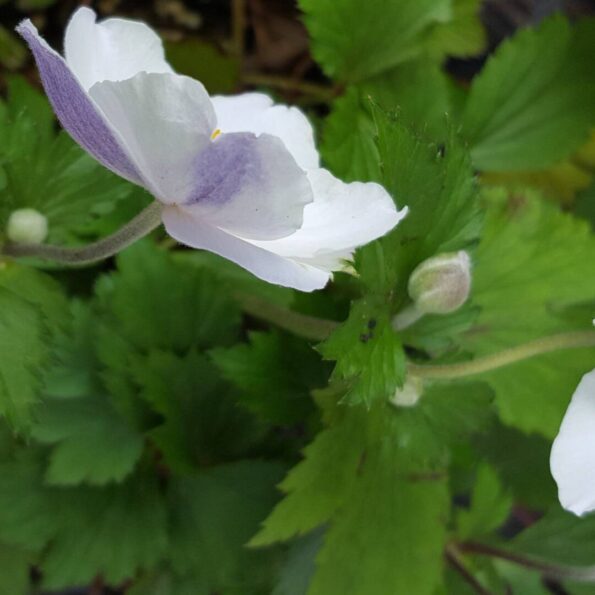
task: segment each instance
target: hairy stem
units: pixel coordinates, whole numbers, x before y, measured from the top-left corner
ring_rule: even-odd
[[[473,360],[449,365],[423,365],[409,364],[410,373],[421,378],[441,380],[451,380],[471,376],[493,370],[537,356],[565,349],[595,347],[595,331],[578,331],[574,332],[563,333],[542,338],[493,354],[477,358]]]
[[[33,257],[69,265],[85,265],[97,262],[114,255],[157,228],[161,223],[161,203],[154,201],[129,222],[113,234],[93,243],[79,247],[64,247],[42,244],[26,244],[8,243],[0,248],[0,255],[15,257]]]
[[[424,316],[424,313],[417,309],[414,303],[401,310],[393,319],[392,325],[395,330],[400,331],[407,329],[414,324]]]
[[[238,301],[245,312],[257,318],[267,321],[298,336],[308,339],[319,341],[326,339],[333,330],[337,328],[338,323],[330,320],[322,319],[302,314],[272,303],[253,295],[241,292],[236,292],[233,297]]]
[[[552,563],[528,556],[509,551],[485,544],[473,542],[468,542],[457,545],[458,549],[463,552],[502,559],[539,572],[545,577],[556,580],[571,580],[577,582],[595,583],[595,566],[570,566]]]

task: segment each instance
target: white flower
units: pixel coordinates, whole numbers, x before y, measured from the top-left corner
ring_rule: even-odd
[[[239,264],[264,280],[306,291],[322,288],[335,270],[341,269],[355,248],[388,233],[406,213],[397,211],[391,198],[381,186],[371,183],[344,184],[320,167],[310,122],[298,109],[274,104],[266,95],[250,93],[233,97],[209,97],[201,83],[175,73],[165,59],[162,44],[156,33],[142,23],[121,19],[109,19],[97,24],[94,11],[82,7],[72,16],[65,34],[65,59],[51,48],[28,20],[17,27],[33,52],[47,94],[62,125],[80,145],[106,167],[146,189],[163,204],[163,222],[168,233],[182,244],[211,251]]]
[[[595,509],[595,369],[582,378],[572,398],[552,448],[550,462],[551,472],[558,486],[559,499],[563,507],[577,515],[582,515]]]

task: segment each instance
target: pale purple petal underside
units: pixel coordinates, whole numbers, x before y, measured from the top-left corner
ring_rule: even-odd
[[[258,154],[254,147],[257,141],[256,137],[249,133],[226,134],[210,144],[199,156],[194,174],[196,188],[184,203],[188,205],[209,203],[222,205],[231,199],[247,184],[253,182],[258,183],[262,181],[264,174]]]
[[[63,58],[49,47],[38,35],[34,27],[28,20],[17,26],[17,31],[27,42],[35,58],[44,88],[58,118],[62,125],[77,143],[109,169],[138,184],[143,184],[135,167],[121,146],[115,135],[66,64]]]

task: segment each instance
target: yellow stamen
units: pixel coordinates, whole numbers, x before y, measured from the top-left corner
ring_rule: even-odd
[[[215,140],[221,133],[221,131],[218,127],[212,134],[211,136],[211,140]]]

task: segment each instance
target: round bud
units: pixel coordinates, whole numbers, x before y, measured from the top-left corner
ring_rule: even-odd
[[[40,244],[46,239],[48,232],[48,223],[46,217],[37,210],[29,208],[15,210],[9,217],[6,229],[7,236],[9,240],[15,243],[21,243]]]
[[[397,390],[391,400],[392,404],[399,407],[412,407],[416,405],[421,397],[423,392],[423,382],[421,378],[414,376],[408,376],[405,381],[403,387]]]
[[[424,314],[446,314],[456,310],[465,303],[470,293],[471,277],[471,263],[468,255],[464,250],[454,253],[445,253],[430,258],[424,261],[413,271],[408,283],[408,292],[418,311]]]

